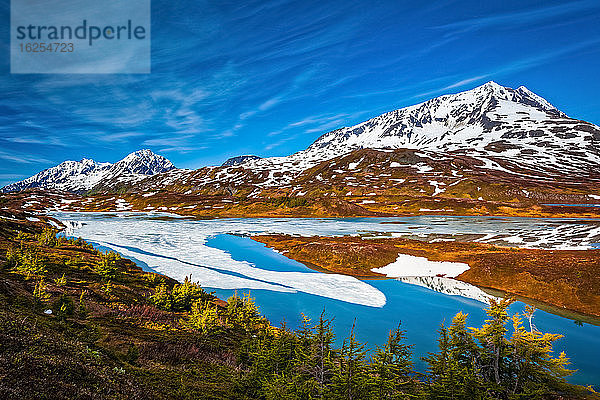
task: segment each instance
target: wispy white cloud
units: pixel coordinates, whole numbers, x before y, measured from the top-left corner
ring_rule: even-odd
[[[4,151],[0,151],[0,159],[2,159],[11,162],[23,164],[30,164],[43,163],[47,164],[51,162],[44,158],[28,155],[16,153],[9,153]]]
[[[314,115],[306,117],[298,121],[292,122],[277,130],[268,133],[267,136],[270,137],[277,136],[290,130],[291,130],[303,127],[312,127],[304,130],[305,133],[311,133],[328,130],[328,129],[341,127],[344,122],[350,119],[355,118],[363,112],[360,113],[350,114],[343,113],[330,115],[326,114]]]
[[[261,111],[265,111],[271,108],[277,104],[281,101],[281,98],[279,97],[275,97],[266,101],[260,105],[259,104],[258,110]]]
[[[571,54],[588,49],[594,48],[600,45],[600,38],[597,38],[571,44],[560,48],[538,53],[530,56],[514,60],[496,67],[482,74],[473,77],[462,79],[453,83],[425,92],[412,96],[412,98],[421,98],[439,94],[444,94],[453,89],[467,86],[475,82],[483,83],[486,80],[493,79],[500,80],[505,76],[518,73],[528,69],[539,67]]]
[[[205,149],[208,147],[204,146],[190,147],[180,146],[174,146],[170,147],[166,147],[158,150],[159,152],[164,153],[170,153],[174,152],[179,153],[188,153]]]
[[[138,138],[146,135],[146,133],[140,132],[120,132],[118,133],[114,133],[104,134],[98,135],[98,140],[106,142],[121,142],[126,141],[133,138]]]
[[[0,180],[20,180],[24,179],[28,177],[27,175],[19,174],[0,174]]]
[[[282,138],[276,141],[268,143],[265,147],[265,151],[269,151],[295,139],[299,136],[296,134],[297,135],[293,135],[286,137]]]
[[[486,28],[500,26],[504,27],[542,22],[552,18],[563,17],[569,14],[588,12],[594,9],[600,9],[600,3],[595,0],[583,0],[581,1],[567,2],[563,4],[534,8],[522,11],[517,11],[508,13],[498,14],[464,20],[447,24],[437,26],[434,28],[449,30],[458,33],[463,33]]]
[[[239,115],[239,121],[243,121],[255,115],[268,110],[272,108],[282,101],[283,94],[275,97],[270,98],[260,104],[254,109],[244,112]]]
[[[38,144],[49,145],[66,146],[67,144],[58,138],[48,137],[41,138],[28,136],[22,136],[18,137],[5,137],[1,139],[9,142],[23,144]]]
[[[174,137],[169,135],[164,137],[151,139],[148,139],[142,142],[143,145],[148,146],[170,146],[178,144],[187,143],[189,139],[193,138],[193,135],[177,136]]]
[[[468,85],[474,82],[480,82],[489,77],[491,75],[486,74],[468,78],[464,79],[434,90],[425,92],[419,94],[414,96],[415,98],[429,96],[434,94],[443,93],[453,89],[463,87]]]
[[[595,38],[578,42],[544,52],[538,53],[528,57],[521,58],[500,66],[490,73],[490,75],[497,75],[513,73],[540,66],[572,54],[585,50],[591,49],[600,50],[596,47],[600,44],[600,37]]]

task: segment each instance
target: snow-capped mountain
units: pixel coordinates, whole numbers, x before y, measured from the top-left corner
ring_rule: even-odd
[[[66,161],[56,166],[45,170],[25,180],[8,185],[2,188],[2,192],[10,192],[19,191],[30,188],[51,189],[78,192],[87,191],[104,182],[115,179],[121,182],[136,182],[149,176],[175,169],[174,165],[165,157],[155,154],[149,150],[145,149],[131,153],[121,160],[113,164],[106,162],[100,163],[90,159],[84,159],[80,161]]]
[[[292,176],[323,161],[365,148],[382,149],[406,148],[445,153],[465,154],[479,159],[489,168],[506,169],[507,164],[513,164],[516,170],[545,171],[551,174],[572,173],[578,175],[600,172],[600,128],[592,124],[568,117],[544,99],[522,86],[517,89],[506,88],[493,81],[468,91],[438,97],[416,105],[389,112],[354,126],[342,128],[324,134],[306,149],[287,157],[277,157],[245,161],[242,166],[255,170],[270,170],[277,169],[288,172],[286,176]],[[497,158],[504,161],[502,166],[497,163]]]
[[[317,152],[324,149],[338,153],[359,148],[410,148],[432,150],[482,149],[492,141],[504,139],[517,139],[522,142],[536,145],[539,140],[523,140],[530,138],[538,138],[542,136],[538,130],[556,125],[568,118],[548,102],[522,86],[515,90],[503,87],[493,82],[489,82],[484,85],[468,91],[452,95],[446,95],[412,106],[387,113],[355,126],[336,130],[320,137],[306,151]]]
[[[450,173],[448,184],[462,176],[461,169],[476,171],[479,177],[487,175],[502,176],[503,181],[532,180],[544,183],[596,181],[600,180],[600,128],[590,123],[568,117],[547,101],[524,87],[513,89],[501,86],[493,81],[468,91],[439,97],[416,105],[389,112],[354,126],[342,128],[324,134],[306,149],[286,157],[254,158],[241,159],[230,165],[208,167],[193,171],[174,170],[140,182],[132,191],[137,192],[165,188],[190,194],[245,193],[252,197],[260,196],[263,189],[285,190],[294,195],[306,193],[306,185],[327,186],[326,175],[331,175],[331,184],[338,187],[359,178],[345,175],[356,175],[367,169],[389,176],[400,166],[411,167],[416,177],[429,176],[431,182],[440,182],[440,174]],[[364,166],[364,155],[360,152],[366,149],[377,149],[389,154],[385,163]],[[400,149],[408,149],[412,155],[398,158]],[[434,193],[444,192],[440,186]],[[345,182],[337,182],[344,175]],[[371,182],[360,182],[368,186]]]
[[[143,149],[134,152],[112,165],[110,169],[110,175],[116,176],[125,174],[148,175],[152,175],[170,170],[175,168],[171,161],[160,155],[158,155],[147,149]]]
[[[306,149],[285,157],[260,158],[255,156],[234,157],[220,166],[202,168],[194,171],[177,169],[169,161],[146,150],[133,153],[115,164],[98,163],[88,160],[66,162],[23,181],[5,187],[3,191],[16,191],[31,187],[50,188],[81,192],[92,189],[99,192],[119,190],[138,192],[166,189],[185,194],[243,194],[254,197],[266,188],[288,190],[292,193],[304,193],[304,183],[325,184],[321,172],[307,180],[313,168],[330,170],[333,180],[345,174],[358,174],[361,168],[373,169],[374,165],[362,166],[363,155],[358,155],[364,148],[390,152],[386,163],[380,165],[382,176],[387,176],[400,165],[411,166],[420,177],[428,171],[432,182],[437,182],[442,169],[447,169],[451,177],[458,178],[461,168],[477,172],[480,177],[492,172],[510,181],[511,177],[547,182],[594,182],[600,180],[600,126],[568,117],[547,101],[524,87],[513,89],[490,82],[471,90],[455,94],[445,95],[408,107],[386,113],[354,126],[341,128],[324,134]],[[394,155],[392,150],[409,149],[411,156]],[[342,158],[347,165],[343,168],[333,165]],[[397,157],[413,160],[405,165]],[[440,186],[434,193],[443,192]]]

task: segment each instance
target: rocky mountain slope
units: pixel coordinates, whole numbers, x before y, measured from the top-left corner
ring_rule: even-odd
[[[600,128],[590,123],[568,117],[545,100],[523,87],[516,89],[506,88],[492,82],[471,90],[456,94],[442,96],[417,105],[390,112],[357,125],[326,133],[306,149],[286,157],[254,158],[240,159],[219,167],[209,167],[183,174],[177,170],[140,183],[140,189],[162,187],[164,182],[175,182],[193,192],[229,188],[234,191],[245,185],[250,185],[259,191],[268,188],[292,188],[294,181],[321,163],[367,148],[388,151],[399,149],[412,149],[414,165],[421,172],[436,171],[431,164],[444,160],[447,167],[459,160],[468,160],[468,164],[482,172],[508,174],[519,179],[528,178],[544,182],[559,180],[600,179]],[[392,160],[390,168],[398,167]]]
[[[243,156],[238,156],[227,159],[221,166],[224,167],[235,166],[240,165],[248,161],[261,159],[262,158],[254,155],[241,155]]]

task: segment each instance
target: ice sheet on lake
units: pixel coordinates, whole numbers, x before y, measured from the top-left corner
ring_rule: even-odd
[[[203,286],[215,288],[265,289],[286,292],[299,291],[358,304],[380,307],[386,303],[385,295],[367,283],[348,276],[307,272],[285,272],[259,268],[247,262],[235,260],[227,252],[207,246],[206,242],[209,237],[222,234],[282,234],[307,236],[322,235],[330,236],[361,235],[372,238],[394,236],[427,237],[433,234],[433,240],[458,237],[462,235],[479,235],[477,241],[523,247],[557,249],[587,249],[600,242],[600,223],[590,220],[474,217],[425,216],[420,217],[323,219],[309,218],[229,219],[197,220],[170,214],[121,212],[117,213],[53,213],[55,217],[69,226],[70,235],[78,236],[116,250],[129,257],[135,258],[157,271],[180,280],[190,275]]]
[[[225,251],[207,246],[206,242],[209,237],[227,232],[205,223],[198,224],[194,221],[178,220],[169,221],[122,216],[102,218],[97,215],[76,214],[77,220],[72,220],[64,215],[58,216],[68,227],[67,235],[79,236],[142,262],[155,271],[182,281],[187,275],[204,287],[226,289],[262,289],[289,292],[299,291],[352,303],[378,307],[385,306],[386,299],[383,293],[369,284],[350,276],[315,272],[296,272],[276,271],[259,268],[248,262],[235,260]]]

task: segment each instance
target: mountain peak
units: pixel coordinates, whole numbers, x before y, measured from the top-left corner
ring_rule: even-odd
[[[111,175],[114,175],[115,172],[120,174],[124,172],[129,173],[147,175],[153,175],[157,173],[165,172],[175,168],[171,161],[160,155],[158,155],[148,149],[142,149],[131,153],[116,163],[111,168]]]
[[[505,89],[505,87],[492,80],[491,80],[480,86],[480,87],[485,88],[497,90],[500,89]]]
[[[326,133],[317,139],[307,150],[302,152],[302,157],[318,159],[322,157],[338,156],[361,148],[404,148],[451,151],[456,150],[466,151],[470,149],[487,154],[492,143],[511,139],[513,146],[536,146],[542,135],[549,140],[556,140],[553,133],[558,132],[555,125],[568,117],[544,99],[523,86],[515,90],[492,81],[460,93],[443,95],[415,105],[386,113],[354,126],[340,129]],[[569,129],[567,123],[564,129]]]
[[[151,158],[162,157],[153,152],[149,149],[141,149],[130,153],[121,160],[128,160],[138,158]]]
[[[519,103],[536,108],[542,111],[549,112],[565,117],[566,116],[544,98],[533,92],[523,85],[515,89],[503,86],[494,81],[490,81],[482,85],[471,90],[461,92],[465,94],[470,93],[479,93],[484,92],[495,98],[497,100],[504,100]],[[456,94],[460,95],[461,93]]]
[[[494,81],[490,81],[475,88],[454,94],[446,95],[447,96],[454,96],[464,94],[471,94],[469,93],[478,94],[483,94],[505,96],[509,88],[503,86]]]
[[[157,154],[153,152],[149,149],[141,149],[130,153],[130,155],[143,156],[157,156]]]

